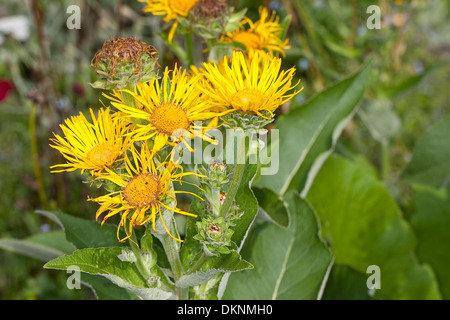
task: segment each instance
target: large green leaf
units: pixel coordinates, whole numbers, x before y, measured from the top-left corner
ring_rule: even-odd
[[[397,85],[386,90],[382,93],[387,99],[395,101],[402,98],[413,90],[417,88],[423,81],[441,68],[447,64],[443,63],[439,63],[435,65],[423,71],[423,72],[409,77]]]
[[[38,234],[22,240],[16,239],[0,239],[0,248],[17,253],[33,258],[46,262],[67,253],[70,253],[74,250],[66,240],[63,231],[54,231],[52,232]]]
[[[192,217],[188,217],[186,224],[186,236],[181,248],[180,253],[180,257],[184,270],[189,270],[192,265],[193,265],[195,258],[200,257],[203,252],[202,245],[199,241],[193,238],[197,234],[197,230],[196,223],[201,220],[202,205],[202,201],[197,198],[194,198],[191,204],[189,211],[190,213],[198,215],[196,218]]]
[[[450,175],[450,149],[449,145],[450,137],[450,115],[448,115],[436,124],[418,140],[413,154],[413,158],[405,170],[403,176],[411,182],[429,185],[438,188],[442,187],[449,183]]]
[[[129,290],[142,299],[168,299],[173,298],[173,294],[157,288],[149,288],[147,282],[140,274],[135,264],[120,257],[124,255],[130,255],[129,249],[118,247],[114,248],[92,248],[77,250],[71,255],[65,255],[48,262],[44,267],[50,269],[66,270],[70,269],[74,266],[78,267],[81,271],[93,275],[99,275],[105,277],[119,287]]]
[[[450,299],[450,257],[449,250],[447,246],[450,242],[450,188],[442,189],[438,190],[428,186],[415,185],[413,200],[415,209],[411,216],[411,223],[416,235],[418,239],[417,254],[421,261],[428,263],[432,266],[436,274],[442,294],[445,299]]]
[[[257,171],[257,165],[251,164],[247,164],[244,173],[241,183],[236,195],[235,200],[241,211],[245,212],[244,213],[237,223],[236,227],[233,227],[234,233],[232,237],[232,241],[239,247],[237,248],[241,248],[244,242],[252,224],[254,221],[258,211],[258,203],[256,198],[252,191],[251,187],[252,183]]]
[[[138,298],[135,294],[127,290],[116,285],[106,278],[102,276],[83,273],[81,276],[81,282],[92,290],[94,294],[98,300],[137,300]]]
[[[308,199],[316,211],[321,221],[323,235],[331,244],[336,263],[350,266],[359,272],[366,273],[369,266],[376,265],[381,269],[381,289],[376,290],[375,296],[387,299],[436,299],[441,297],[434,274],[430,267],[419,263],[414,253],[416,242],[410,226],[402,217],[402,213],[396,203],[391,197],[384,185],[370,171],[338,156],[333,156],[326,162],[317,176],[308,195]]]
[[[358,112],[358,114],[361,119],[370,132],[373,138],[380,142],[387,142],[397,134],[401,126],[401,122],[398,116],[393,109],[393,105],[392,101],[386,100],[374,100],[364,99],[364,102]]]
[[[33,258],[46,262],[61,256],[72,253],[75,249],[72,244],[67,241],[63,231],[52,231],[50,232],[37,234],[22,240],[14,239],[0,239],[0,248],[24,255]],[[81,282],[92,290],[97,298],[103,300],[125,300],[134,299],[135,295],[122,288],[117,286],[107,279],[98,275],[83,274],[81,277]]]
[[[334,264],[331,270],[329,277],[327,281],[322,299],[325,300],[369,300],[370,298],[367,286],[367,279],[368,275],[357,271],[350,267],[345,265]]]
[[[332,256],[329,250],[320,239],[317,221],[314,213],[307,203],[296,194],[290,192],[285,196],[291,215],[291,222],[288,230],[271,223],[265,223],[253,232],[252,241],[244,248],[243,255],[254,265],[254,269],[231,274],[224,297],[226,299],[257,300],[278,299],[282,300],[307,299],[315,299],[320,298],[322,287],[332,260]]]
[[[264,188],[253,187],[252,190],[256,197],[258,201],[259,209],[260,209],[259,213],[262,217],[279,225],[287,228],[289,225],[289,213],[286,205],[283,199],[281,199],[275,192],[270,189],[264,187]]]
[[[115,248],[93,248],[77,250],[71,255],[62,256],[47,263],[44,267],[50,269],[66,270],[71,266],[76,266],[80,268],[80,270],[91,274],[97,274],[127,282],[129,284],[139,288],[144,288],[146,285],[145,281],[140,274],[135,264],[126,261],[122,261],[119,257],[125,249],[117,247]]]
[[[280,155],[278,173],[274,175],[261,176],[255,185],[270,188],[279,194],[283,194],[290,189],[300,190],[302,197],[306,195],[308,189],[321,165],[329,155],[334,147],[339,136],[347,123],[353,115],[365,91],[368,82],[370,67],[370,62],[357,73],[320,93],[302,107],[294,109],[287,114],[282,116],[276,123],[276,127],[279,131],[279,139],[272,140],[272,149],[277,147]]]
[[[61,212],[53,212],[38,210],[37,213],[43,215],[56,222],[64,229],[67,241],[71,242],[78,249],[88,248],[111,247],[124,246],[127,244],[122,244],[118,241],[116,233],[117,233],[117,227],[112,225],[106,224],[102,225],[96,221],[78,218]]]

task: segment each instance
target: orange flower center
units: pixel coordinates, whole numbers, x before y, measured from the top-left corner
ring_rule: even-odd
[[[156,204],[160,196],[161,189],[159,177],[156,175],[149,173],[142,173],[131,180],[125,188],[123,192],[123,196],[127,203],[131,206],[139,208],[142,208],[146,206],[152,206]]]
[[[233,33],[232,40],[238,42],[239,42],[243,44],[248,48],[246,49],[261,49],[261,39],[259,35],[255,33],[248,31],[241,31],[234,34]]]
[[[154,125],[158,132],[169,136],[181,134],[181,131],[189,129],[190,125],[188,117],[185,111],[180,107],[173,104],[167,103],[156,107],[150,117],[150,122]]]
[[[105,142],[92,148],[86,155],[87,160],[95,166],[101,168],[108,167],[112,165],[116,159],[119,153],[116,147],[111,143]]]
[[[187,16],[189,12],[192,8],[199,0],[169,0],[168,3],[169,7],[176,13],[180,16]]]
[[[262,109],[262,107],[267,99],[265,94],[259,90],[253,89],[243,89],[234,94],[231,98],[231,104],[233,108],[246,112],[256,112]]]

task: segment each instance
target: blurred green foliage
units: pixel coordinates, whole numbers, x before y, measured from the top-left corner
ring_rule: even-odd
[[[410,161],[418,138],[434,123],[450,111],[447,94],[450,90],[449,60],[450,56],[450,3],[444,0],[376,1],[381,9],[381,29],[369,30],[365,24],[369,16],[365,11],[374,1],[364,0],[335,1],[315,0],[308,1],[294,0],[265,1],[229,0],[230,4],[240,9],[247,7],[249,18],[257,19],[259,5],[263,4],[277,11],[281,20],[290,15],[291,23],[288,33],[291,47],[284,62],[286,66],[296,66],[305,89],[291,105],[284,107],[283,111],[298,107],[322,90],[359,69],[369,55],[374,57],[370,86],[360,109],[355,117],[345,129],[337,149],[343,155],[361,154],[378,169],[378,173],[401,206],[408,208],[413,192],[399,178],[403,170]],[[64,119],[81,111],[101,106],[100,92],[89,85],[96,77],[90,66],[91,59],[105,40],[113,36],[134,36],[156,47],[160,53],[160,64],[171,66],[178,60],[158,36],[163,24],[161,19],[141,12],[143,5],[136,1],[81,0],[77,1],[20,0],[0,4],[0,18],[24,14],[29,21],[30,37],[21,43],[8,35],[0,46],[0,79],[6,79],[14,85],[14,89],[5,101],[0,102],[0,220],[0,238],[21,238],[58,228],[51,221],[33,212],[37,209],[60,209],[78,217],[91,218],[96,206],[85,201],[94,190],[81,183],[81,179],[75,174],[50,175],[49,166],[62,160],[48,145],[48,139]],[[0,250],[0,299],[73,299],[92,298],[90,291],[64,290],[66,278],[63,273],[42,270],[42,262],[5,251]],[[66,28],[67,7],[73,4],[79,5],[82,13],[80,30],[70,30]],[[36,123],[36,130],[30,133],[30,125]]]

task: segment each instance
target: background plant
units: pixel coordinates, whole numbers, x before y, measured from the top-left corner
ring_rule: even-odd
[[[414,1],[397,5],[392,1],[380,1],[384,26],[379,30],[365,29],[367,1],[352,1],[348,3],[317,1],[273,1],[265,4],[278,11],[282,21],[287,14],[291,15],[288,37],[292,48],[286,51],[285,66],[296,65],[305,91],[283,109],[284,114],[273,124],[280,129],[280,140],[291,150],[293,145],[299,150],[289,155],[297,166],[281,165],[281,176],[274,187],[262,178],[255,182],[253,191],[259,201],[260,212],[265,212],[275,223],[258,221],[241,255],[260,268],[231,275],[225,298],[240,298],[239,294],[255,298],[316,298],[320,292],[323,298],[369,298],[365,285],[367,264],[377,264],[389,274],[386,288],[376,292],[376,298],[448,298],[448,284],[445,272],[448,263],[440,245],[446,237],[448,190],[447,118],[440,121],[449,110],[444,93],[448,91],[448,4],[444,1]],[[113,35],[136,36],[159,48],[162,64],[169,65],[184,59],[182,51],[158,37],[161,18],[140,13],[142,5],[138,3],[80,2],[83,13],[83,27],[80,31],[66,30],[65,25],[65,6],[48,0],[4,4],[7,14],[25,14],[30,18],[31,38],[23,44],[9,38],[2,44],[2,77],[14,83],[15,90],[2,105],[2,187],[2,247],[18,251],[19,244],[45,244],[44,236],[34,236],[42,231],[54,230],[56,236],[64,238],[58,227],[64,218],[59,217],[59,223],[33,212],[35,208],[52,209],[56,208],[81,218],[90,218],[96,207],[85,202],[87,189],[82,188],[76,176],[52,176],[47,169],[57,156],[47,148],[48,134],[67,116],[98,105],[99,93],[87,85],[96,78],[89,66],[90,60],[103,41]],[[83,298],[91,296],[89,291],[64,291],[65,274],[40,270],[43,263],[1,251],[3,276],[1,283],[3,298]],[[259,247],[269,252],[278,242],[293,250],[281,252],[279,270],[286,270],[270,279],[271,286],[260,290],[256,296],[240,287],[241,278],[265,276],[268,254],[262,255]],[[324,277],[310,274],[302,265],[293,263],[311,241],[318,258],[307,262],[323,273],[333,264],[323,293],[320,289]],[[230,1],[238,11],[248,7],[247,14],[254,22],[258,16],[258,4],[251,1]],[[313,181],[306,175],[324,159],[323,155],[335,150]],[[291,281],[290,270],[308,274],[297,287],[284,286]],[[351,201],[343,202],[344,196],[348,199],[364,199],[367,205],[358,210],[347,207]],[[357,72],[369,53],[373,58],[372,67]],[[318,221],[326,246],[316,239]],[[277,201],[281,193],[287,206]],[[66,252],[72,248],[62,247],[57,252]],[[30,255],[37,252],[35,248],[24,252]],[[392,226],[394,234],[384,233]],[[298,140],[299,123],[303,129]],[[360,84],[369,81],[366,89]],[[307,287],[308,291],[295,291]]]

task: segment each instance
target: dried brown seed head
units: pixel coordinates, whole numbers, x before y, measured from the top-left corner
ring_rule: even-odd
[[[116,76],[116,72],[119,67],[128,64],[133,64],[135,73],[142,73],[143,63],[142,58],[145,57],[152,59],[157,62],[159,56],[158,52],[154,47],[132,37],[128,38],[117,37],[106,41],[103,45],[102,49],[96,53],[92,61],[91,65],[93,65],[97,74],[99,73],[99,64],[105,64],[102,68],[107,70],[109,76],[114,77]]]
[[[193,15],[201,19],[215,19],[223,16],[222,15],[229,6],[226,1],[222,0],[200,0],[192,9]]]

